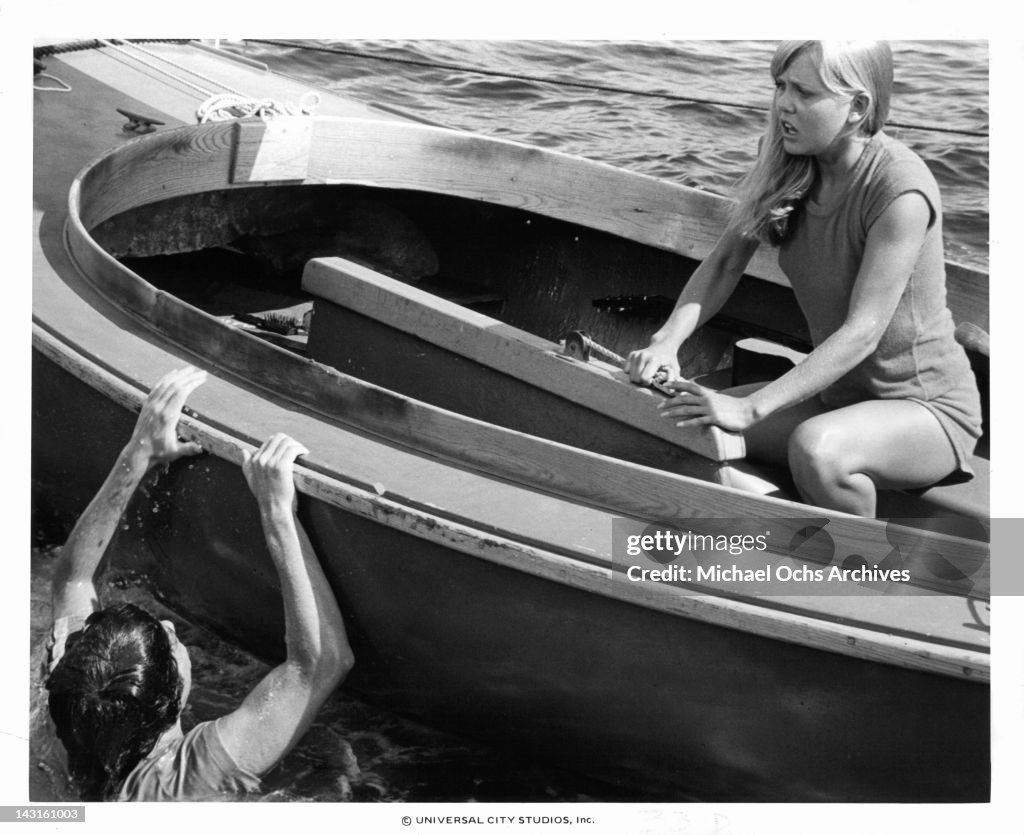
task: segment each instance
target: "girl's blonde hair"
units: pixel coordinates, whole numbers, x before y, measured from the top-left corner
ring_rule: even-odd
[[[817,174],[814,157],[790,155],[783,147],[783,135],[774,98],[766,132],[761,142],[755,166],[737,184],[737,202],[731,220],[743,234],[777,245],[785,238],[789,216],[812,185]],[[776,80],[799,55],[807,53],[814,62],[823,86],[837,95],[865,95],[870,103],[858,129],[863,135],[872,136],[881,130],[888,116],[893,80],[892,52],[887,42],[879,41],[786,41],[777,48],[771,64],[771,77]]]

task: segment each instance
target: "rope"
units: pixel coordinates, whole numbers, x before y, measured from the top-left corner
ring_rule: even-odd
[[[280,115],[312,115],[320,104],[320,96],[316,92],[310,91],[303,95],[298,104],[250,96],[223,82],[203,74],[166,57],[127,41],[116,42],[98,39],[99,44],[116,51],[129,60],[135,61],[190,88],[205,97],[195,113],[199,124],[258,116],[265,121]],[[218,92],[200,85],[172,72],[154,62],[162,62],[178,71],[189,74],[208,84],[222,88],[225,92]],[[153,60],[140,56],[139,51]]]
[[[282,103],[272,99],[258,99],[230,94],[215,94],[202,103],[197,110],[197,118],[200,124],[257,116],[266,121],[276,116],[285,115],[313,115],[320,102],[319,94],[309,90],[300,100],[299,104],[288,102]]]
[[[653,98],[683,103],[700,104],[759,112],[769,112],[770,108],[763,106],[628,88],[577,81],[568,81],[518,73],[505,72],[463,65],[371,54],[354,50],[323,46],[294,41],[267,39],[245,39],[246,42],[297,49],[434,69],[440,69],[551,85],[585,89],[605,93],[614,93]],[[887,121],[887,125],[898,128],[988,138],[987,132]]]
[[[589,356],[593,355],[605,362],[623,369],[626,363],[626,359],[618,354],[594,341],[589,335],[581,331],[572,331],[561,342],[565,354],[585,362],[589,361]],[[662,366],[656,372],[651,380],[646,385],[672,397],[677,393],[668,384],[674,379],[667,366]]]
[[[131,53],[126,47],[132,45],[125,42],[125,47],[107,40],[97,39],[100,44],[123,55],[129,60],[136,61],[206,96],[211,95],[213,91],[204,88],[190,81],[172,73],[165,68],[157,65],[137,55]],[[180,69],[174,62],[168,62]]]
[[[123,41],[125,45],[154,59],[168,64],[176,69],[190,74],[206,82],[220,87],[229,92],[239,96],[247,95],[218,80],[190,68],[171,59],[153,52],[135,43]],[[155,65],[133,55],[132,57],[144,64],[160,71]],[[209,96],[213,92],[196,87]]]
[[[38,84],[33,83],[33,89],[38,91],[57,92],[70,92],[72,87],[62,80],[48,73],[41,72],[36,74],[35,78],[47,78],[61,85],[60,87],[39,86]]]
[[[39,46],[33,48],[34,57],[38,58],[62,54],[71,52],[97,49],[101,45],[99,41],[95,39],[70,41]],[[151,39],[133,39],[128,42],[163,43],[171,43],[180,44],[189,43],[188,39]]]

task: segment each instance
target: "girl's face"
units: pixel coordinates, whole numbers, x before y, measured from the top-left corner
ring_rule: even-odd
[[[784,148],[789,154],[798,155],[826,156],[839,150],[843,139],[851,134],[850,127],[857,122],[851,115],[852,97],[833,93],[823,85],[812,57],[805,52],[797,56],[777,78],[774,103]]]

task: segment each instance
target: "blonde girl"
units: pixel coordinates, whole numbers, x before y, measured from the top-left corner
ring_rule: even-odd
[[[664,416],[682,425],[713,425],[745,434],[749,458],[787,465],[805,502],[867,516],[875,515],[877,490],[913,488],[971,478],[970,457],[980,432],[980,399],[967,357],[955,339],[952,316],[946,307],[941,204],[936,182],[919,156],[881,132],[888,113],[893,78],[891,49],[885,42],[786,42],[777,49],[770,68],[775,90],[767,131],[753,170],[741,181],[731,225],[685,287],[672,314],[644,349],[630,353],[625,366],[634,382],[648,382],[662,366],[678,376],[678,351],[684,340],[723,306],[761,243],[773,245],[809,325],[814,348],[800,364],[774,382],[716,393],[682,379],[672,384],[679,394],[662,405]]]

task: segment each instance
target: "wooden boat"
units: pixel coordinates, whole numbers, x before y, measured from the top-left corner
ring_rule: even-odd
[[[989,792],[988,548],[977,526],[923,529],[851,517],[730,486],[739,439],[708,432],[681,445],[605,414],[582,421],[574,405],[514,429],[490,414],[474,417],[401,393],[410,376],[456,379],[465,362],[392,366],[383,386],[352,375],[344,361],[319,358],[345,308],[301,289],[301,271],[383,277],[481,305],[503,304],[501,324],[464,329],[470,342],[484,332],[527,338],[509,308],[552,317],[588,309],[593,319],[568,323],[621,350],[641,326],[624,318],[603,316],[590,302],[610,295],[673,295],[720,223],[722,203],[711,196],[537,149],[415,124],[324,94],[315,117],[233,120],[195,125],[197,102],[214,87],[295,102],[308,91],[300,84],[195,43],[131,45],[121,42],[51,49],[38,56],[72,91],[36,93],[33,318],[33,482],[36,507],[70,518],[88,500],[131,430],[135,409],[161,374],[188,361],[210,371],[210,381],[194,394],[183,426],[209,453],[171,468],[135,498],[113,548],[116,563],[137,571],[172,608],[266,658],[278,655],[283,631],[275,579],[239,465],[243,448],[284,430],[312,449],[297,472],[305,521],[352,630],[358,662],[349,686],[398,710],[595,774],[649,798],[766,801],[980,801]],[[875,563],[907,570],[908,582],[769,583],[704,576],[698,581],[631,580],[633,565],[665,567],[658,554],[627,555],[624,537],[673,531],[731,535],[748,529],[771,534],[767,552],[748,547],[725,560],[750,571],[767,563],[795,575]],[[751,275],[738,299],[761,310],[774,304],[776,325],[792,313],[787,288]],[[556,358],[578,388],[586,378],[650,406],[652,397],[584,364]],[[723,333],[710,329],[686,364],[690,372],[717,368],[729,350]],[[509,408],[522,392],[484,375],[468,384]],[[141,138],[122,134],[120,109],[143,118],[128,124],[166,124]],[[602,446],[610,437],[656,452],[639,462]],[[592,177],[604,178],[618,199],[611,210],[591,192]],[[501,201],[474,179],[489,172],[508,180]],[[396,329],[371,344],[404,362],[416,352],[392,353]]]

